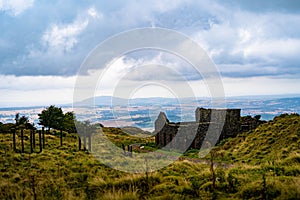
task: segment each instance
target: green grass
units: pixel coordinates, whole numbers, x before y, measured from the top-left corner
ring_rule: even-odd
[[[155,143],[155,139],[154,137],[150,135],[146,135],[142,133],[141,134],[135,133],[135,136],[130,135],[122,131],[122,129],[118,128],[114,128],[110,127],[110,128],[105,127],[101,130],[103,130],[103,132],[112,143],[119,147],[122,147],[122,143],[125,146],[129,145],[136,144],[146,145],[148,148],[149,149],[152,147],[151,151],[156,149],[153,144]]]
[[[38,142],[34,153],[30,154],[29,141],[25,141],[25,153],[15,153],[12,149],[12,134],[0,134],[0,199],[34,199],[34,193],[38,199],[300,199],[300,184],[299,129],[300,121],[298,115],[283,115],[259,127],[255,130],[223,142],[213,150],[217,152],[214,157],[215,165],[214,169],[217,179],[216,188],[213,188],[211,171],[209,165],[197,158],[198,150],[190,150],[178,161],[157,171],[149,173],[131,174],[112,169],[103,164],[87,152],[78,150],[77,134],[67,134],[63,139],[63,147],[59,145],[59,137],[51,135],[46,135],[46,148],[39,154],[38,149]],[[144,145],[147,152],[156,150],[153,137],[143,138],[130,136],[116,128],[103,128],[105,135],[117,146],[139,143]],[[17,148],[20,149],[20,138],[17,136]],[[172,152],[159,152],[173,156],[177,156]],[[134,153],[143,152],[137,148]],[[208,155],[206,162],[210,163]]]
[[[256,129],[247,133],[242,134],[238,135],[238,137],[230,139],[218,147],[219,151],[225,151],[224,160],[231,162],[240,162],[252,164],[284,163],[290,162],[293,157],[293,163],[299,164],[300,156],[300,119],[299,115],[295,114],[289,115],[284,115],[277,117],[265,124],[263,124]]]

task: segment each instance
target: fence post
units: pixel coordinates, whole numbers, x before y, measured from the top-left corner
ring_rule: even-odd
[[[124,155],[126,155],[126,151],[125,146],[122,142],[122,148],[124,152]]]
[[[81,139],[79,135],[78,134],[79,147],[79,152],[81,149]]]
[[[127,147],[128,151],[128,154],[131,158],[132,156],[132,145],[128,145]]]
[[[64,145],[63,144],[63,138],[62,140],[63,135],[62,128],[60,131],[60,146]]]
[[[43,126],[42,129],[42,147],[45,148],[45,131]]]
[[[132,157],[132,145],[130,145],[130,157]]]
[[[15,153],[16,151],[16,129],[13,129],[13,149]]]
[[[24,153],[24,133],[22,128],[21,131],[21,152]]]
[[[36,144],[35,139],[35,129],[31,130],[33,131],[33,148],[35,149]]]
[[[30,130],[30,153],[33,153],[33,130]]]
[[[91,133],[89,133],[88,136],[88,151],[91,152],[92,150],[92,144],[91,137]]]
[[[39,130],[39,140],[40,154],[42,151],[42,132],[43,131]]]
[[[86,127],[84,127],[84,150],[86,150]]]

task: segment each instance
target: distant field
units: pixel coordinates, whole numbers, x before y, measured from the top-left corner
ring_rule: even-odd
[[[107,126],[117,126],[115,122],[117,121],[118,126],[134,126],[148,130],[154,130],[154,122],[160,111],[165,112],[170,120],[175,122],[182,121],[194,121],[195,119],[194,113],[197,107],[203,107],[208,108],[212,107],[210,98],[199,98],[199,102],[196,102],[192,99],[186,98],[179,103],[177,99],[167,98],[152,98],[134,99],[129,102],[125,99],[114,101],[117,104],[110,106],[110,99],[99,97],[95,97],[95,112],[89,108],[80,113],[81,112],[75,112],[77,119],[88,119],[92,122],[99,122]],[[243,116],[250,115],[261,115],[262,120],[270,120],[282,113],[300,113],[300,99],[298,94],[298,96],[286,98],[273,96],[233,97],[226,98],[226,108],[242,108],[241,113]],[[0,118],[2,123],[14,122],[15,113],[19,113],[29,117],[32,122],[38,125],[38,118],[37,114],[41,112],[45,107],[20,107],[18,108],[0,108]],[[72,105],[62,105],[64,112],[73,111]]]

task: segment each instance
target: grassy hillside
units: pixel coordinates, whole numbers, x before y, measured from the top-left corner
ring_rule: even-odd
[[[148,146],[152,146],[155,145],[155,138],[153,137],[148,137],[152,135],[146,135],[142,130],[139,134],[138,130],[141,130],[137,128],[135,129],[134,130],[135,134],[129,134],[123,131],[125,130],[126,132],[129,128],[123,130],[119,128],[115,128],[109,127],[111,128],[104,127],[102,130],[109,139],[111,141],[117,146],[122,148],[122,144],[126,146],[128,145],[140,143],[138,144],[144,144]],[[133,130],[132,127],[131,130]]]
[[[221,163],[231,163],[234,167],[229,171],[235,172],[237,180],[241,183],[241,187],[239,188],[241,196],[248,198],[267,198],[272,199],[276,197],[279,199],[300,199],[300,116],[297,114],[283,114],[266,123],[261,125],[256,129],[246,133],[238,135],[238,137],[229,139],[223,142],[213,150],[217,152],[215,160]],[[262,195],[255,195],[259,193]],[[261,191],[266,190],[264,193]]]
[[[25,141],[26,153],[16,153],[12,151],[12,134],[0,134],[0,199],[51,199],[300,199],[300,176],[299,137],[300,117],[296,115],[283,115],[263,125],[257,129],[226,141],[214,149],[214,167],[212,172],[208,156],[207,164],[202,160],[195,158],[198,151],[192,150],[186,154],[184,158],[158,171],[146,174],[131,174],[114,170],[102,164],[86,151],[78,151],[77,134],[67,134],[63,141],[64,145],[60,147],[59,137],[51,135],[46,136],[46,148],[40,153],[36,152],[29,155],[29,140]],[[130,136],[116,128],[105,128],[104,131],[110,140],[119,146],[136,143],[143,143],[147,149],[154,150],[152,138],[138,138]],[[213,187],[213,180],[216,180],[216,187]],[[20,141],[17,137],[18,145]]]
[[[258,164],[274,162],[300,162],[300,116],[297,114],[292,114],[290,115],[284,114],[277,117],[267,123],[263,124],[256,129],[252,131],[242,134],[238,135],[238,137],[227,140],[229,141],[224,141],[222,145],[220,145],[219,149],[225,152],[224,158],[231,162],[240,162],[252,164]]]

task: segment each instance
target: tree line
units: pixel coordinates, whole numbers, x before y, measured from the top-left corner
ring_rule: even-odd
[[[38,114],[38,120],[39,120],[38,124],[48,129],[48,132],[52,129],[60,130],[65,131],[71,133],[77,133],[75,124],[76,118],[73,112],[69,112],[63,113],[63,112],[62,108],[57,107],[53,105],[50,106],[45,108],[42,112]],[[12,129],[36,129],[34,123],[29,123],[29,118],[25,116],[21,116],[18,112],[15,116],[15,123],[10,123],[4,124],[0,121],[0,132],[7,133],[7,132],[11,132]]]
[[[75,116],[73,112],[69,112],[63,113],[62,109],[54,106],[55,105],[52,105],[47,108],[43,110],[39,115],[38,113],[39,118],[39,122],[38,124],[48,128],[48,130],[49,132],[51,128],[53,129],[62,130],[70,133],[74,133],[76,132],[75,121],[76,120]]]

